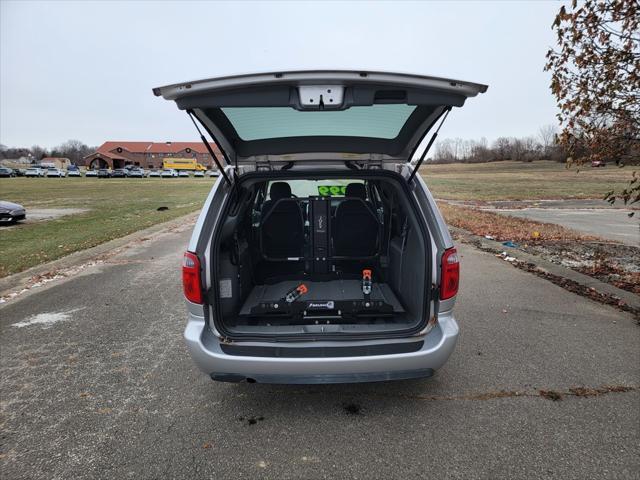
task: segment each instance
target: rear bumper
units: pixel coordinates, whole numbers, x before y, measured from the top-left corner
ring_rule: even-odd
[[[203,318],[190,314],[184,334],[188,349],[194,361],[201,370],[215,380],[239,382],[245,380],[266,383],[304,384],[365,382],[428,377],[445,363],[453,351],[457,340],[459,329],[454,317],[450,314],[440,315],[438,323],[426,336],[382,341],[324,342],[282,342],[277,345],[287,348],[299,348],[338,347],[347,351],[350,347],[361,348],[367,345],[373,346],[393,342],[423,342],[422,346],[417,350],[406,353],[383,355],[303,357],[246,356],[232,355],[223,352],[219,339],[213,335],[206,326]],[[245,342],[249,346],[273,346],[273,343],[261,342]]]

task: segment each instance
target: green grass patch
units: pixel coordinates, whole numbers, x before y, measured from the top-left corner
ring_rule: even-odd
[[[201,208],[215,180],[207,178],[171,179],[116,179],[74,178],[57,179],[37,178],[0,179],[0,198],[21,204],[27,208],[27,218],[31,208],[81,208],[90,209],[83,213],[65,216],[52,220],[18,224],[13,227],[0,227],[0,278],[21,271],[36,265],[57,259],[76,251],[83,250],[189,213]],[[163,206],[169,210],[158,211]]]
[[[502,200],[578,199],[599,199],[612,189],[621,190],[631,178],[632,165],[621,169],[611,164],[604,168],[592,168],[588,166],[578,169],[574,167],[568,169],[564,164],[547,161],[538,161],[529,163],[506,161],[476,164],[427,165],[421,169],[421,173],[433,194],[440,199],[489,201]]]

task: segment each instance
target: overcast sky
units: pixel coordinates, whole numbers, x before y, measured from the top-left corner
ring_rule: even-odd
[[[488,92],[470,100],[462,109],[454,109],[439,136],[469,138],[535,135],[541,125],[555,123],[556,104],[549,90],[549,74],[543,71],[546,49],[555,42],[551,24],[560,4],[556,2],[490,2],[292,3],[243,2],[225,3],[152,1],[132,2],[58,2],[50,0],[40,2],[0,0],[0,143],[8,146],[57,145],[69,139],[79,139],[92,146],[107,140],[181,141],[198,139],[185,113],[178,111],[174,104],[153,96],[150,88],[171,83],[230,74],[293,69],[322,68],[383,70],[443,76],[489,84]]]

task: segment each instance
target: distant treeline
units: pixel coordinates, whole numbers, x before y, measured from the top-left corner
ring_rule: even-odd
[[[434,151],[430,159],[430,163],[476,163],[507,160],[522,161],[529,162],[535,160],[544,159],[562,162],[566,161],[566,154],[556,141],[557,137],[557,130],[555,126],[549,125],[539,129],[538,135],[520,138],[512,137],[499,137],[490,146],[485,137],[478,140],[466,140],[459,138],[448,138],[440,140],[434,145]]]
[[[47,149],[38,145],[35,145],[29,148],[11,148],[0,144],[0,160],[5,159],[18,159],[23,157],[31,159],[32,163],[38,163],[43,157],[57,157],[68,158],[74,164],[79,164],[83,157],[92,153],[98,148],[96,147],[91,147],[78,140],[71,140],[51,149]]]

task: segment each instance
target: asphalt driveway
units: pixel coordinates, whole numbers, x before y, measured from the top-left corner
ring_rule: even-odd
[[[640,327],[626,314],[575,295],[489,255],[463,245],[463,282],[457,313],[462,332],[456,352],[446,366],[430,380],[327,386],[284,386],[214,383],[194,368],[183,345],[184,309],[181,298],[179,265],[189,232],[185,227],[142,242],[72,278],[33,291],[0,307],[0,476],[4,479],[132,478],[374,478],[638,478],[640,467]],[[573,387],[596,389],[570,392]]]
[[[640,210],[628,208],[612,207],[606,202],[598,200],[547,200],[543,201],[509,202],[492,202],[492,206],[484,209],[505,215],[509,215],[536,221],[557,224],[587,234],[637,247],[640,246]],[[633,217],[628,215],[633,212]]]

